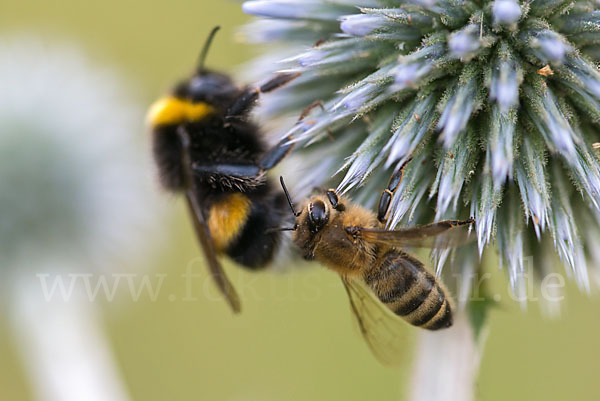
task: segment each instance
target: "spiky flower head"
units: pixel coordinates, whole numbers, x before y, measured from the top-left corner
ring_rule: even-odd
[[[312,153],[337,146],[330,156],[345,159],[325,176],[346,172],[339,182],[338,191],[350,191],[366,205],[372,205],[391,174],[412,157],[393,202],[387,225],[424,223],[445,218],[475,217],[477,240],[474,246],[459,248],[455,255],[455,266],[462,274],[477,269],[483,248],[495,242],[515,292],[523,288],[522,275],[527,259],[537,273],[548,273],[547,255],[554,251],[581,288],[588,289],[590,276],[600,267],[600,162],[594,144],[600,141],[600,75],[596,64],[600,59],[600,11],[596,1],[535,0],[527,3],[514,0],[278,0],[244,2],[244,12],[261,17],[243,29],[249,42],[268,43],[271,50],[263,60],[261,73],[275,69],[303,72],[301,77],[266,101],[264,111],[272,116],[301,110],[316,99],[325,105],[288,131]],[[442,268],[447,253],[438,253],[438,269]],[[274,58],[284,61],[273,67]],[[310,164],[311,169],[320,169],[318,164]]]

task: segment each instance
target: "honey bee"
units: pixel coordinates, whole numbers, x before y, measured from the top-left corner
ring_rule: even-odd
[[[148,114],[148,119],[152,132],[154,158],[158,168],[161,184],[166,190],[185,195],[197,237],[206,257],[210,273],[235,313],[241,309],[238,295],[226,275],[217,256],[225,254],[241,265],[253,270],[263,268],[271,261],[280,242],[281,233],[270,228],[281,225],[287,205],[283,193],[266,179],[266,172],[274,167],[291,151],[293,145],[287,137],[270,149],[265,146],[259,127],[249,120],[249,115],[261,93],[270,92],[294,79],[298,74],[280,74],[259,86],[239,87],[226,74],[206,69],[204,63],[210,44],[219,27],[214,27],[205,43],[196,70],[190,77],[179,82],[170,94],[161,98],[152,105]]]
[[[339,274],[348,294],[352,311],[357,319],[362,335],[378,359],[387,364],[393,363],[403,348],[395,340],[395,331],[401,329],[398,323],[404,321],[418,327],[430,330],[436,330],[451,327],[453,319],[452,301],[444,286],[419,260],[403,251],[401,247],[448,247],[460,245],[469,239],[468,227],[475,221],[471,218],[463,221],[447,220],[421,226],[390,231],[385,229],[385,218],[393,193],[399,185],[403,174],[401,169],[391,179],[379,202],[378,215],[354,203],[350,199],[338,196],[333,189],[313,196],[304,202],[300,210],[296,212],[282,177],[281,183],[296,220],[295,226],[288,229],[293,231],[293,240],[305,259],[318,261]]]

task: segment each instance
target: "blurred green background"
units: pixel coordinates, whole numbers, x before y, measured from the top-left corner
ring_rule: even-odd
[[[226,266],[241,291],[245,310],[241,317],[232,317],[224,302],[207,299],[204,277],[194,282],[193,295],[199,299],[186,302],[182,300],[188,290],[182,277],[191,262],[195,274],[204,272],[198,261],[199,252],[180,200],[169,199],[170,223],[159,232],[160,244],[149,244],[157,254],[151,266],[139,266],[141,272],[167,275],[156,302],[144,295],[137,303],[127,298],[103,306],[107,328],[125,381],[134,400],[154,401],[175,400],[398,400],[403,398],[406,378],[410,378],[410,366],[397,370],[382,368],[372,357],[353,326],[345,294],[335,275],[316,266],[304,265],[294,272],[249,274],[231,265]],[[87,2],[76,0],[3,1],[0,10],[0,34],[23,32],[68,39],[82,46],[94,61],[119,70],[130,79],[140,104],[146,105],[169,88],[173,81],[190,71],[206,33],[215,24],[223,25],[209,57],[210,67],[231,71],[258,51],[234,41],[235,28],[245,21],[238,2],[219,0],[151,2],[138,0]],[[569,283],[562,319],[550,321],[542,317],[535,302],[526,314],[512,301],[503,301],[491,314],[491,328],[482,364],[476,397],[482,401],[514,399],[539,400],[600,400],[596,368],[600,355],[597,341],[600,326],[598,297],[586,297]],[[0,400],[27,401],[31,396],[7,328],[0,326]],[[505,275],[490,264],[494,276],[493,288],[506,295]],[[140,142],[148,139],[147,133],[139,132]]]

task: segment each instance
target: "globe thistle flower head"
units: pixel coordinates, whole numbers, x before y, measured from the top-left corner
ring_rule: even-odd
[[[269,116],[297,113],[317,99],[325,107],[313,110],[308,119],[287,131],[311,153],[343,138],[348,144],[343,165],[320,176],[325,177],[340,173],[338,190],[362,199],[372,205],[392,174],[409,159],[404,178],[394,197],[388,219],[390,229],[402,224],[428,223],[435,219],[475,217],[476,251],[468,246],[451,252],[467,266],[476,266],[485,247],[495,243],[515,291],[520,287],[525,258],[550,252],[557,254],[568,272],[583,289],[589,287],[589,269],[598,269],[598,237],[592,238],[586,233],[598,232],[600,223],[600,161],[591,144],[599,142],[600,104],[600,74],[595,64],[600,60],[600,5],[591,1],[538,0],[526,3],[513,0],[474,1],[438,0],[311,0],[245,1],[243,10],[261,18],[246,28],[247,36],[270,44],[269,61],[279,54],[288,55],[275,69],[301,72],[303,76],[266,100],[262,110]],[[535,272],[550,271],[544,257],[533,262]],[[438,270],[449,257],[437,251]],[[261,74],[274,66],[263,63],[260,70]],[[275,20],[278,34],[272,34]]]
[[[93,64],[73,45],[58,43],[36,37],[14,35],[0,38],[0,148],[0,208],[3,216],[0,226],[0,260],[4,268],[19,271],[26,269],[96,269],[111,264],[117,255],[133,254],[142,230],[149,227],[149,216],[156,212],[151,201],[149,164],[135,137],[136,132],[143,132],[143,111],[123,89],[127,84],[115,74]]]
[[[96,303],[112,301],[118,290],[116,280],[111,294],[105,291],[103,299],[101,286],[108,283],[106,273],[123,274],[146,251],[152,222],[160,217],[150,190],[152,171],[139,140],[143,132],[143,110],[126,89],[131,83],[107,67],[93,61],[77,46],[63,40],[29,34],[5,34],[0,37],[0,192],[0,309],[6,308],[6,320],[15,340],[15,351],[20,355],[33,398],[48,400],[106,399],[124,401],[129,399],[111,352],[109,339],[104,335],[100,312]]]

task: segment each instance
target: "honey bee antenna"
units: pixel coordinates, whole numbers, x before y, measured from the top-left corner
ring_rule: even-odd
[[[217,32],[220,28],[220,26],[215,26],[211,31],[205,42],[199,57],[198,66],[198,71],[203,73],[204,69],[205,59],[206,59],[208,51],[215,36]]]
[[[284,182],[284,180],[282,176],[280,176],[280,182],[281,184],[287,199],[289,205],[295,217],[297,217],[302,213],[300,212],[296,212],[292,201],[288,191]]]

